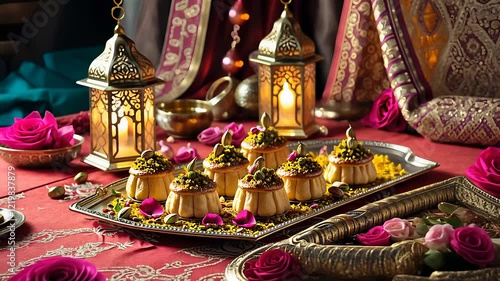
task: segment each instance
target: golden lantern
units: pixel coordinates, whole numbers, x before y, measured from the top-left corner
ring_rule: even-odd
[[[314,115],[316,98],[315,93],[315,76],[316,62],[323,58],[316,55],[314,42],[302,32],[300,27],[289,10],[288,5],[291,1],[280,0],[284,5],[284,10],[279,19],[275,22],[271,31],[259,44],[258,56],[250,59],[259,64],[259,115],[266,113],[270,116],[272,124],[284,137],[301,139],[307,138],[319,130],[319,126],[315,122]]]
[[[122,1],[113,0],[116,5],[112,10],[112,16],[117,22],[113,37],[108,40],[103,51],[91,64],[88,71],[88,77],[76,83],[90,88],[90,131],[91,149],[90,154],[81,160],[86,163],[104,170],[117,170],[128,169],[141,152],[148,149],[155,150],[155,130],[154,86],[164,82],[155,77],[155,69],[151,62],[136,49],[135,43],[124,34],[124,30],[120,24],[120,20],[124,18],[125,12],[121,5]],[[117,10],[120,15],[115,17]]]

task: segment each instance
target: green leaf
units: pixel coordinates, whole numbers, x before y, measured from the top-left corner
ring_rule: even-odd
[[[459,206],[446,202],[442,202],[438,204],[438,209],[443,212],[447,214],[452,214],[455,210],[459,208]]]
[[[464,226],[464,223],[457,217],[456,217],[453,216],[446,219],[446,223],[447,223],[453,226],[453,228],[456,228]]]
[[[117,194],[117,193],[115,189],[111,189],[111,191],[112,195],[116,196]]]
[[[113,207],[114,212],[118,213],[122,208],[123,207],[121,203],[118,202],[114,207],[114,209]]]
[[[442,253],[438,251],[434,250],[429,250],[425,253],[424,262],[425,264],[431,268],[435,270],[438,270],[444,266],[444,258]]]

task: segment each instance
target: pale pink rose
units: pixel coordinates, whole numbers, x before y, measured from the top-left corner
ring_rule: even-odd
[[[197,137],[198,141],[205,144],[210,145],[214,145],[220,142],[222,137],[223,133],[218,127],[209,127],[201,132]]]
[[[414,238],[415,230],[412,224],[408,221],[404,219],[397,218],[393,218],[385,222],[383,225],[384,230],[390,234],[391,235],[391,239],[396,242]]]
[[[452,234],[454,230],[450,224],[444,224],[442,225],[438,224],[432,226],[428,231],[425,236],[424,240],[426,246],[430,249],[439,251],[443,251],[447,250]]]

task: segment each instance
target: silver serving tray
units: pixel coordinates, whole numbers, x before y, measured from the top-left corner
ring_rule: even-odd
[[[396,164],[400,164],[408,173],[408,174],[372,187],[363,192],[318,208],[312,209],[311,211],[294,218],[278,224],[272,227],[254,234],[218,232],[213,232],[174,228],[175,227],[149,225],[125,219],[117,218],[103,212],[102,211],[112,199],[111,189],[125,193],[127,178],[122,179],[117,181],[97,190],[97,193],[70,205],[70,210],[87,215],[112,224],[126,228],[168,234],[172,234],[213,238],[236,239],[256,241],[296,224],[367,196],[424,173],[440,165],[436,162],[421,158],[415,155],[409,148],[398,145],[386,143],[370,141],[363,141],[364,146],[369,149],[374,154],[383,154],[388,155],[390,160]],[[312,151],[318,153],[321,148],[326,145],[330,153],[334,145],[338,144],[341,140],[313,140],[311,141],[301,141],[305,145],[308,151]],[[298,142],[289,143],[290,149],[296,149]],[[201,162],[199,160],[197,169],[201,169]]]

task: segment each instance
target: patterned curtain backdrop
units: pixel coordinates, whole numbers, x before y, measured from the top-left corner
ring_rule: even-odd
[[[157,75],[167,82],[157,88],[157,98],[161,100],[171,100],[181,97],[204,98],[208,88],[216,80],[226,75],[222,69],[221,64],[222,59],[231,46],[231,32],[233,27],[228,18],[228,13],[235,0],[172,0],[169,19],[164,40],[163,50],[158,67]],[[333,47],[341,10],[342,1],[301,1],[295,0],[290,5],[290,9],[301,25],[304,32],[316,42],[316,51],[327,59],[317,64],[317,92],[319,98],[325,85],[333,52]],[[238,33],[242,41],[237,45],[236,50],[238,54],[245,62],[243,69],[234,76],[241,81],[254,73],[247,59],[251,52],[257,49],[259,43],[271,30],[274,21],[278,19],[283,9],[283,5],[278,1],[258,0],[243,0],[244,5],[250,16],[250,20],[242,25]]]
[[[374,99],[385,89],[392,88],[404,117],[413,128],[424,137],[437,141],[476,145],[500,145],[500,78],[499,50],[500,24],[498,13],[500,9],[500,1],[458,0],[370,0],[351,0],[344,3],[329,79],[323,95],[323,101],[360,101]]]

